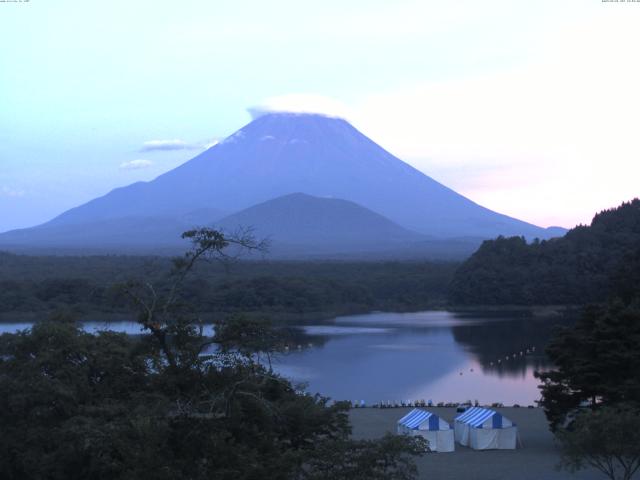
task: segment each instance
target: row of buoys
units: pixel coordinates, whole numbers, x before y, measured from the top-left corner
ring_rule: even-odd
[[[303,346],[304,345],[298,344],[295,348],[298,350],[302,350]],[[294,347],[290,347],[289,345],[285,345],[284,348],[285,351],[289,351],[289,350]],[[312,343],[308,343],[307,346],[308,348],[312,348],[313,346],[313,344]]]
[[[529,348],[528,348],[523,351],[520,351],[511,355],[507,355],[503,358],[505,362],[520,357],[536,352],[536,348],[537,347],[533,346]],[[496,364],[501,364],[503,360],[502,358],[498,358],[496,362],[491,361],[488,365],[493,366]]]
[[[537,347],[534,346],[510,355],[507,355],[504,357],[504,362],[514,359],[533,353]],[[494,363],[493,361],[489,362],[489,366],[493,367],[496,364],[500,365],[502,363],[503,359],[501,358]],[[473,373],[474,369],[470,367],[469,372]],[[459,375],[461,376],[465,373],[460,370]]]

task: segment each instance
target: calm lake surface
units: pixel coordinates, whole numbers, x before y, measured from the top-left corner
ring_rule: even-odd
[[[477,400],[482,403],[502,402],[506,405],[531,405],[540,397],[533,371],[550,368],[543,352],[554,325],[567,324],[567,320],[531,317],[524,313],[461,313],[441,311],[410,313],[376,313],[339,317],[321,324],[300,326],[306,334],[286,353],[278,355],[274,362],[274,369],[296,382],[304,382],[311,393],[319,392],[336,400],[364,401],[368,404],[384,401],[396,402],[421,400],[437,402],[459,402]],[[140,326],[134,322],[84,322],[85,329],[92,332],[107,329],[134,334],[140,334]],[[31,323],[2,323],[0,333],[11,332],[30,327]],[[213,330],[210,325],[205,332],[210,334]]]
[[[550,366],[543,352],[554,325],[569,323],[563,320],[525,316],[521,313],[497,314],[432,311],[412,313],[374,313],[363,315],[339,317],[329,323],[303,327],[315,346],[279,356],[275,368],[291,379],[308,383],[309,392],[319,392],[338,400],[364,401],[368,404],[384,401],[431,400],[435,402],[460,402],[477,399],[481,403],[501,402],[507,405],[530,405],[540,398],[537,381],[533,374]]]

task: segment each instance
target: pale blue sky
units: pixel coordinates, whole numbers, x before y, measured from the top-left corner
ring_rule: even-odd
[[[353,114],[353,122],[380,144],[418,168],[489,207],[543,225],[558,223],[568,226],[589,219],[594,209],[607,207],[638,193],[627,180],[640,148],[625,133],[637,131],[638,79],[637,53],[640,4],[604,4],[599,0],[338,1],[129,1],[32,0],[28,3],[0,3],[0,231],[40,223],[71,207],[133,181],[148,180],[194,156],[209,142],[229,134],[250,120],[245,108],[293,93],[321,95],[346,106]],[[605,120],[624,123],[624,129],[600,129],[598,144],[580,147],[581,138],[593,142],[593,131],[580,127],[559,137],[555,104],[561,104],[561,121],[575,126],[592,112],[591,126]],[[589,184],[603,179],[597,168],[611,166],[608,145],[615,145],[611,150],[624,174],[608,178],[611,188]],[[144,149],[144,142],[181,140],[182,150]],[[596,107],[580,112],[580,94]],[[501,137],[498,132],[515,124],[522,127]],[[532,193],[528,201],[523,198],[523,177]],[[514,98],[523,101],[522,108],[513,113]],[[617,84],[614,99],[604,86]],[[543,113],[536,95],[549,106]],[[587,172],[576,181],[576,167]],[[576,191],[566,192],[568,182]],[[532,135],[541,124],[540,136]],[[539,171],[551,168],[548,176]]]

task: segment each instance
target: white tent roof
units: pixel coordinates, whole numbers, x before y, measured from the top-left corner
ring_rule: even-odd
[[[445,430],[449,428],[448,424],[433,413],[422,409],[413,409],[413,410],[399,420],[398,419],[398,424],[410,429],[431,430]]]
[[[466,424],[471,427],[478,428],[500,428],[509,427],[514,425],[510,420],[504,417],[500,413],[493,410],[480,407],[471,407],[460,415],[455,418],[455,422],[460,422]]]

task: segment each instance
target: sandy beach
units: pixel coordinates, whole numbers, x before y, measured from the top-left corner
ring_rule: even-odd
[[[554,441],[553,435],[549,432],[546,420],[542,409],[515,408],[510,407],[496,409],[518,425],[522,448],[511,450],[476,451],[456,444],[456,452],[427,454],[417,460],[421,479],[438,480],[460,479],[479,480],[544,480],[567,479],[591,480],[604,479],[603,475],[596,471],[583,471],[573,474],[566,471],[559,471],[555,468],[559,461],[559,453]],[[353,427],[353,437],[368,439],[380,437],[386,432],[395,432],[397,420],[412,409],[408,408],[393,408],[389,409],[364,408],[351,410],[350,417]],[[456,414],[455,408],[435,408],[427,408],[451,423]]]

